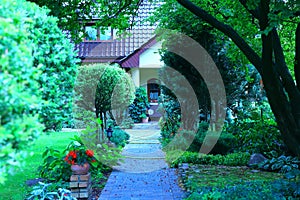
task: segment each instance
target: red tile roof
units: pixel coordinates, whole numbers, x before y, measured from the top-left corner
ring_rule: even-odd
[[[144,22],[143,20],[148,17],[154,11],[158,4],[152,4],[146,0],[142,2],[140,7],[138,11],[138,15],[139,16],[135,17],[136,25],[132,27],[132,29],[128,31],[130,34],[130,36],[125,38],[108,41],[83,42],[75,46],[78,51],[78,55],[81,59],[83,63],[108,62],[118,62],[118,63],[122,60],[126,60],[127,56],[132,54],[149,42],[150,39],[152,42],[155,35],[154,33],[156,26],[151,26],[149,22]],[[132,63],[125,62],[123,67],[137,67],[136,63],[131,60]]]

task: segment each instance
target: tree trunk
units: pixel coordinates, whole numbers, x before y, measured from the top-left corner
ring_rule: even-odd
[[[264,86],[270,105],[275,117],[283,139],[288,148],[296,155],[300,158],[300,100],[299,89],[297,89],[288,72],[287,66],[282,58],[284,58],[283,54],[281,55],[280,49],[274,49],[273,45],[278,45],[276,35],[273,31],[266,35],[262,34],[262,41],[263,45],[261,58],[257,55],[244,39],[240,37],[232,27],[219,21],[214,17],[201,8],[197,6],[188,0],[177,0],[181,5],[200,18],[229,37],[239,48],[256,68],[261,75],[263,80]],[[270,13],[269,6],[270,0],[261,0],[260,3],[259,9],[253,10],[248,10],[254,17],[259,19],[260,27],[262,31],[266,29],[269,24],[268,14]],[[296,42],[295,71],[298,73],[294,73],[298,84],[300,80],[300,25],[298,24],[296,35]],[[275,57],[275,64],[273,61],[273,50]],[[287,92],[289,96],[288,98],[286,92]],[[239,1],[243,3],[245,1]]]

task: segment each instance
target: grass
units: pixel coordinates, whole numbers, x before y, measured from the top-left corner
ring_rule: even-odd
[[[75,132],[51,132],[46,134],[46,133],[42,135],[35,141],[33,145],[29,146],[27,150],[30,154],[25,161],[25,165],[21,169],[17,169],[13,175],[9,176],[8,180],[5,183],[5,185],[0,185],[0,199],[13,200],[23,200],[29,189],[25,184],[26,180],[33,179],[38,177],[37,170],[38,166],[42,164],[42,153],[45,151],[46,147],[51,147],[58,150],[63,150],[70,143],[70,139],[77,133]]]

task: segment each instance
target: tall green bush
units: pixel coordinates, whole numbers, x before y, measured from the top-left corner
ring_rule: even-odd
[[[40,75],[38,68],[32,68],[33,62],[32,51],[35,47],[30,38],[30,33],[29,31],[34,23],[34,18],[29,18],[27,12],[34,12],[41,13],[40,8],[29,3],[19,0],[13,3],[8,0],[2,0],[0,8],[0,67],[0,183],[3,183],[8,172],[21,165],[20,161],[25,157],[26,153],[23,151],[30,143],[41,131],[42,126],[38,123],[38,108],[42,101],[39,89],[38,79]]]
[[[43,129],[39,121],[43,123],[46,129],[54,129],[59,130],[63,123],[67,122],[71,116],[73,85],[76,75],[76,62],[74,49],[70,42],[57,26],[57,19],[53,17],[48,16],[49,11],[34,4],[21,0],[12,1],[2,0],[0,8],[0,38],[0,107],[0,182],[4,182],[5,174],[20,165],[20,161],[27,154],[21,149],[25,149],[30,143]]]
[[[80,60],[76,60],[76,52],[74,52],[74,47],[64,33],[57,27],[57,18],[51,17],[48,16],[49,10],[41,9],[35,6],[35,9],[31,9],[27,12],[27,16],[34,19],[29,30],[31,40],[34,44],[33,52],[34,62],[34,66],[39,69],[42,73],[39,79],[42,95],[44,101],[40,111],[40,119],[44,124],[46,129],[53,129],[58,131],[62,129],[63,124],[68,124],[72,118],[72,107],[73,93],[77,70],[76,62]]]
[[[141,122],[142,118],[147,114],[147,109],[151,108],[150,107],[150,105],[148,101],[146,89],[142,87],[140,87],[136,89],[134,102],[129,106],[129,114],[136,124],[137,123]]]

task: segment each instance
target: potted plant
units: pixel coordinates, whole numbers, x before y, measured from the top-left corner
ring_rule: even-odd
[[[134,102],[129,106],[129,113],[131,118],[133,119],[135,123],[143,122],[143,117],[146,121],[147,117],[147,109],[151,108],[150,107],[148,100],[146,89],[142,87],[140,87],[136,90]]]
[[[86,147],[80,143],[76,141],[74,141],[70,144],[69,149],[69,151],[65,158],[64,159],[67,163],[71,165],[71,169],[73,174],[87,174],[90,166],[89,163],[94,162],[96,162],[96,160],[94,156],[94,152],[92,150],[88,149],[86,149]]]
[[[142,118],[142,123],[148,123],[149,117],[147,114],[144,113],[140,115],[141,120]]]

